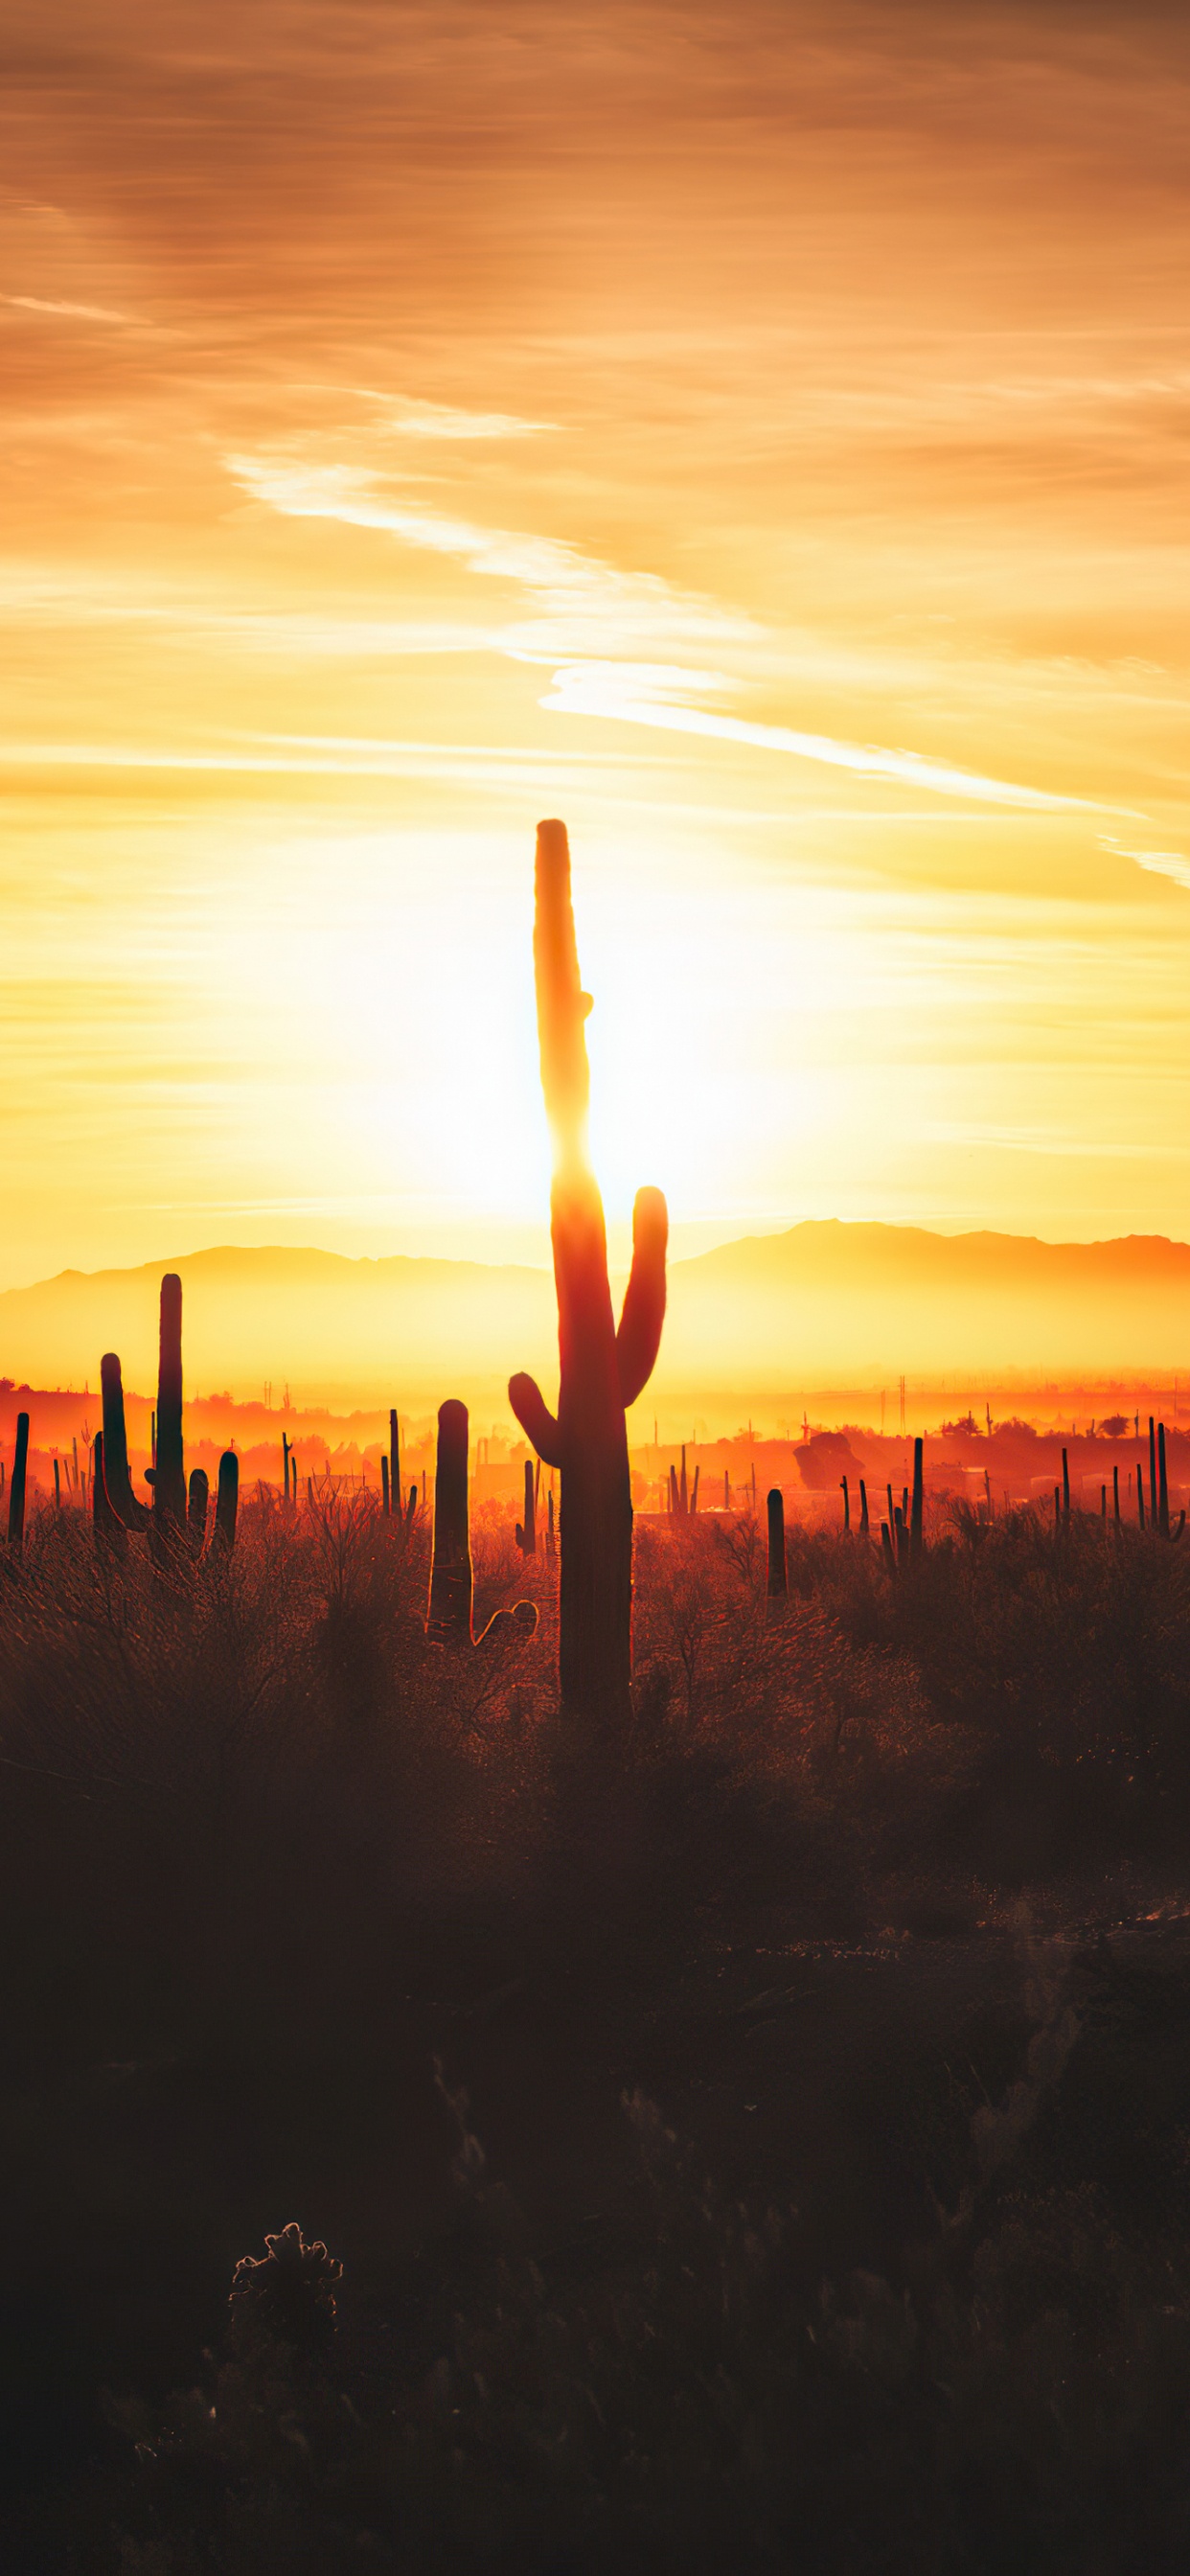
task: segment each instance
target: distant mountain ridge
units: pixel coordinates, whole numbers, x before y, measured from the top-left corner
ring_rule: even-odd
[[[788,1386],[954,1369],[1095,1370],[1190,1366],[1190,1244],[1163,1236],[1132,1236],[1082,1244],[982,1232],[951,1236],[877,1223],[810,1220],[778,1234],[742,1238],[670,1266],[670,1300],[656,1388]],[[493,1388],[522,1366],[550,1377],[557,1361],[553,1281],[547,1268],[399,1255],[359,1259],[311,1248],[222,1246],[115,1271],[65,1271],[33,1286],[0,1293],[0,1374],[47,1384],[97,1384],[101,1352],[119,1349],[129,1385],[150,1386],[156,1371],[157,1284],[167,1268],[183,1277],[187,1383],[196,1391],[258,1392],[265,1379],[303,1399],[417,1396]]]

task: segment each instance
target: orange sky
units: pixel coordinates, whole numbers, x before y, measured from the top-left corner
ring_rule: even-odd
[[[1190,797],[1186,695],[1190,22],[1183,7],[644,5],[116,5],[108,12],[43,4],[5,38],[0,114],[0,380],[7,482],[0,596],[7,689],[0,724],[4,1210],[0,1284],[230,1240],[545,1257],[546,1145],[536,1075],[529,944],[533,824],[542,811],[569,817],[595,1077],[595,1153],[617,1221],[643,1179],[668,1189],[678,1249],[823,1214],[1081,1236],[1190,1229]]]

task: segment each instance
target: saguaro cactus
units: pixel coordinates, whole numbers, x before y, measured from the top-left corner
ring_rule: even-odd
[[[167,1274],[162,1278],[160,1296],[159,1369],[154,1488],[154,1519],[159,1530],[183,1528],[187,1514],[187,1492],[184,1468],[182,1421],[182,1283],[177,1274]]]
[[[558,1313],[560,1392],[556,1418],[531,1377],[517,1374],[509,1385],[510,1405],[542,1461],[561,1472],[560,1679],[563,1708],[615,1724],[630,1714],[633,1521],[625,1412],[638,1399],[655,1365],[664,1315],[667,1209],[660,1190],[640,1190],[634,1207],[632,1267],[618,1330],[612,1316],[602,1199],[587,1157],[589,1074],[585,1027],[592,1000],[581,988],[571,894],[570,855],[565,824],[553,819],[538,825],[534,956],[542,1086],[554,1145],[551,1226]]]
[[[187,1533],[191,1553],[197,1558],[202,1555],[206,1540],[206,1530],[209,1502],[209,1479],[204,1469],[196,1468],[191,1473],[188,1486]]]
[[[538,1616],[535,1604],[526,1601],[496,1612],[477,1639],[473,1633],[473,1572],[469,1546],[468,1469],[468,1412],[464,1403],[451,1399],[439,1408],[433,1543],[427,1637],[434,1643],[457,1648],[490,1643],[513,1628],[526,1638],[536,1631]],[[412,1488],[411,1505],[415,1502],[417,1488]]]
[[[148,1508],[137,1500],[130,1480],[120,1358],[114,1353],[107,1353],[101,1360],[101,1382],[103,1417],[102,1449],[99,1453],[107,1497],[119,1521],[129,1530],[143,1530],[151,1517]]]
[[[13,1552],[18,1554],[23,1550],[30,1416],[22,1410],[17,1416],[15,1452],[12,1479],[9,1496],[8,1543]]]
[[[535,1555],[537,1548],[535,1504],[536,1494],[534,1467],[532,1461],[526,1459],[524,1467],[524,1521],[516,1523],[515,1533],[517,1547],[527,1556]],[[540,1476],[539,1464],[535,1475]]]
[[[222,1453],[219,1464],[216,1501],[215,1525],[211,1544],[229,1553],[234,1547],[237,1521],[239,1484],[239,1461],[235,1451],[229,1450]]]
[[[772,1488],[767,1495],[767,1599],[771,1602],[785,1598],[788,1589],[783,1492],[780,1488]]]

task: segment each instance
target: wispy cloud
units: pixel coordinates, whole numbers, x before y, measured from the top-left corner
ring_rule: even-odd
[[[1099,834],[1100,845],[1118,856],[1132,861],[1147,871],[1167,876],[1190,891],[1190,854],[1183,852],[1140,849],[1123,845],[1111,834]]]
[[[772,750],[948,796],[1039,810],[1104,810],[1082,800],[984,776],[932,760],[913,751],[860,744],[785,727],[759,723],[694,705],[678,693],[682,688],[731,686],[721,675],[696,675],[617,664],[582,662],[557,670],[552,689],[539,703],[550,711],[608,718]]]
[[[386,417],[377,425],[398,435],[451,442],[498,441],[556,434],[557,424],[499,412],[483,413],[406,398],[393,405],[391,398],[376,396],[386,407]]]
[[[378,488],[374,476],[357,467],[242,455],[225,459],[230,473],[251,496],[289,517],[331,520],[384,532],[415,548],[461,561],[471,573],[508,582],[524,591],[542,614],[546,624],[513,631],[509,648],[548,659],[569,649],[577,653],[637,646],[742,642],[760,636],[754,621],[647,573],[624,573],[562,541],[525,531],[491,528],[419,508]]]
[[[701,705],[698,699],[728,693],[740,683],[720,672],[609,657],[650,643],[691,650],[704,645],[764,647],[768,641],[754,621],[646,573],[626,573],[559,540],[521,531],[492,529],[423,509],[384,491],[364,468],[240,454],[224,460],[243,490],[286,516],[328,519],[384,532],[414,547],[459,560],[473,574],[504,580],[525,591],[540,613],[537,620],[506,629],[498,648],[526,661],[549,659],[568,649],[576,657],[555,668],[552,688],[539,702],[547,712],[603,718],[769,750],[957,799],[1043,811],[1106,810],[1085,800],[965,770],[908,749],[860,744],[826,735],[758,722]]]
[[[82,319],[112,324],[128,324],[132,317],[117,311],[87,304],[64,301],[51,301],[30,296],[5,295],[0,301],[12,307],[53,316]]]

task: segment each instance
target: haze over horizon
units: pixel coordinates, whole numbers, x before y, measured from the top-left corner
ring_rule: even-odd
[[[1087,1238],[1190,1230],[1190,801],[1186,630],[1190,24],[1183,11],[903,0],[576,7],[297,1],[122,0],[106,15],[55,0],[4,41],[1,397],[10,472],[0,603],[11,680],[0,735],[5,1222],[0,1285],[155,1256],[164,1240],[321,1241],[349,1254],[420,1250],[501,1258],[543,1242],[548,1180],[529,961],[533,822],[568,817],[593,1060],[595,1158],[619,1244],[638,1183],[667,1189],[679,1250],[820,1215]]]
[[[814,1386],[892,1388],[903,1373],[929,1385],[1097,1384],[1190,1375],[1190,1244],[1142,1236],[1088,1245],[988,1234],[942,1236],[918,1229],[811,1221],[782,1234],[740,1239],[670,1265],[668,1307],[660,1361],[637,1410],[634,1437],[645,1438],[650,1417],[702,1398],[704,1410],[808,1393]],[[373,1260],[299,1247],[221,1247],[169,1259],[183,1279],[185,1381],[191,1395],[225,1391],[241,1400],[289,1385],[295,1403],[409,1405],[432,1412],[447,1393],[506,1418],[508,1375],[527,1364],[548,1388],[557,1382],[555,1290],[549,1268],[389,1256]],[[0,1292],[0,1376],[47,1388],[95,1382],[103,1350],[119,1350],[128,1386],[146,1390],[155,1377],[160,1261],[132,1269],[63,1273],[30,1289]]]

